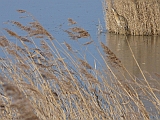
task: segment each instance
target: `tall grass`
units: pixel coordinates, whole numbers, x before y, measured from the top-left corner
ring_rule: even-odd
[[[114,12],[110,9],[113,8],[117,11],[117,13],[125,18],[127,18],[126,19],[128,23],[128,28],[127,34],[136,35],[160,35],[160,19],[159,21],[160,15],[160,1],[158,0],[104,0],[106,1],[106,5],[104,2],[104,5],[106,9],[105,19],[106,21],[106,27],[109,31],[110,32],[118,33],[119,34],[123,34],[125,33],[123,28],[118,27],[114,17],[113,13]]]
[[[21,44],[19,45],[10,41],[6,36],[0,36],[0,46],[6,57],[4,58],[0,58],[0,66],[1,70],[0,79],[1,86],[0,103],[0,119],[3,120],[17,119],[30,120],[80,120],[78,119],[87,120],[132,120],[147,120],[153,117],[158,119],[160,111],[160,101],[157,95],[160,93],[160,89],[150,85],[150,84],[146,79],[140,80],[137,79],[128,72],[122,63],[110,49],[103,43],[99,41],[101,48],[97,46],[97,50],[102,58],[95,58],[95,66],[90,65],[85,58],[85,55],[80,55],[84,57],[78,57],[79,53],[75,52],[72,46],[65,42],[62,44],[57,41],[37,20],[33,19],[34,20],[27,25],[23,25],[19,22],[15,21],[11,21],[12,24],[17,26],[21,30],[25,31],[26,35],[22,36],[12,30],[4,29],[11,37],[18,40]],[[64,31],[69,34],[70,39],[77,40],[81,38],[89,39],[89,42],[84,44],[85,46],[95,43],[89,38],[91,38],[90,34],[82,28],[78,27],[72,27],[71,29]],[[18,10],[18,12],[28,15],[33,18],[30,13],[23,10]],[[76,24],[76,22],[69,18],[69,24]],[[35,40],[40,40],[40,46],[35,44]],[[99,63],[99,59],[104,60],[104,65]],[[148,110],[146,103],[153,106]],[[96,68],[97,64],[99,64],[100,68]],[[154,81],[158,84],[158,81]]]

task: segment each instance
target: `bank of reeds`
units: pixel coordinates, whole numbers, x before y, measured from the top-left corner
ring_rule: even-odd
[[[158,119],[160,111],[160,101],[157,95],[160,93],[160,89],[153,86],[145,79],[143,80],[138,80],[128,73],[129,78],[126,78],[127,71],[121,62],[116,56],[104,43],[100,42],[101,48],[97,48],[101,57],[104,61],[104,65],[101,63],[99,68],[94,67],[89,64],[83,55],[84,58],[78,57],[78,53],[66,42],[63,44],[59,43],[36,19],[34,21],[25,26],[16,21],[11,21],[11,23],[27,33],[26,35],[22,36],[12,30],[4,29],[10,36],[20,41],[21,45],[12,42],[5,36],[0,36],[0,46],[6,57],[0,59],[0,72],[1,70],[0,79],[0,120],[23,120],[89,120],[148,120],[152,118]],[[84,29],[78,27],[74,27],[66,31],[71,39],[76,40],[84,38],[91,40],[85,44],[85,46],[94,43],[90,38],[90,34]],[[39,40],[40,46],[35,44],[35,40]],[[146,103],[152,105],[152,108],[148,109]],[[23,10],[17,11],[26,14],[30,14]],[[95,59],[95,66],[100,62]],[[70,18],[69,23],[73,22]],[[158,85],[158,81],[154,80]]]
[[[120,34],[125,34],[125,33],[133,35],[160,35],[160,19],[159,21],[160,15],[160,1],[158,0],[105,0],[106,4],[104,2],[104,7],[106,10],[105,14],[106,26],[109,32],[112,32]],[[124,28],[118,26],[116,22],[115,17],[111,8],[114,8],[118,14],[122,16],[127,20],[128,28],[127,33],[124,29]]]

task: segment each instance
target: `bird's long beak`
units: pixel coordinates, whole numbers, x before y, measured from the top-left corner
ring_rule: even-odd
[[[116,11],[112,8],[111,8],[114,13]]]

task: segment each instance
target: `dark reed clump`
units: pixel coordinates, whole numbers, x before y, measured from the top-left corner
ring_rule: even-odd
[[[7,97],[11,98],[10,104],[9,105],[9,109],[13,109],[15,113],[11,113],[14,114],[16,114],[14,119],[22,119],[26,120],[30,119],[39,120],[39,119],[34,112],[33,106],[31,105],[29,101],[24,94],[24,93],[21,92],[18,87],[14,85],[9,83],[5,83],[4,85],[3,83],[4,92],[6,96]]]

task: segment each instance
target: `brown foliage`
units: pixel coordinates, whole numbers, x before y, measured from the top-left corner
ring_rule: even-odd
[[[127,20],[128,24],[128,29],[127,34],[136,35],[160,35],[160,20],[159,22],[160,14],[160,2],[156,0],[112,0],[106,0],[106,4],[107,3],[105,6],[107,10],[106,11],[106,17],[105,15],[106,23],[106,28],[111,32],[117,33],[120,34],[125,34],[124,29],[118,26],[116,22],[115,17],[112,10],[110,9],[114,8],[119,15],[124,17]]]
[[[126,73],[125,69],[121,69],[123,66],[120,60],[116,56],[105,44],[101,42],[100,47],[96,47],[101,56],[93,56],[95,67],[91,66],[89,62],[85,59],[88,57],[87,51],[85,54],[78,52],[73,52],[71,45],[65,42],[64,43],[68,50],[64,49],[62,45],[59,41],[53,39],[50,33],[41,26],[39,22],[34,20],[27,27],[18,22],[12,21],[11,23],[17,26],[20,30],[24,30],[27,34],[26,36],[22,36],[6,28],[7,33],[20,41],[21,45],[14,43],[3,36],[0,36],[0,44],[6,56],[5,58],[0,58],[0,76],[0,119],[5,120],[17,119],[24,120],[39,120],[37,119],[46,120],[94,120],[92,119],[101,120],[112,120],[116,119],[133,120],[149,119],[150,115],[157,117],[157,115],[160,111],[159,109],[160,103],[156,93],[153,92],[155,91],[160,94],[159,88],[153,87],[145,83],[147,81],[142,80],[138,81],[132,77],[126,78],[125,74],[130,75]],[[66,31],[72,39],[76,39],[90,37],[89,33],[81,27],[74,27]],[[152,104],[155,110],[150,112],[145,105],[143,99],[147,100],[147,103]],[[40,44],[36,44],[33,39],[37,37],[41,37]],[[86,42],[82,47],[86,47],[85,45],[91,44],[93,41]],[[101,53],[101,49],[105,52],[105,58]],[[25,11],[19,10],[20,13],[28,13]],[[46,36],[51,40],[44,40]],[[107,64],[113,64],[118,67],[111,66]],[[152,115],[151,112],[155,112],[155,115]],[[69,22],[73,22],[70,18]],[[106,56],[109,61],[106,61]],[[114,70],[119,72],[114,73]],[[157,77],[160,76],[157,72]],[[27,44],[28,42],[33,44]]]

